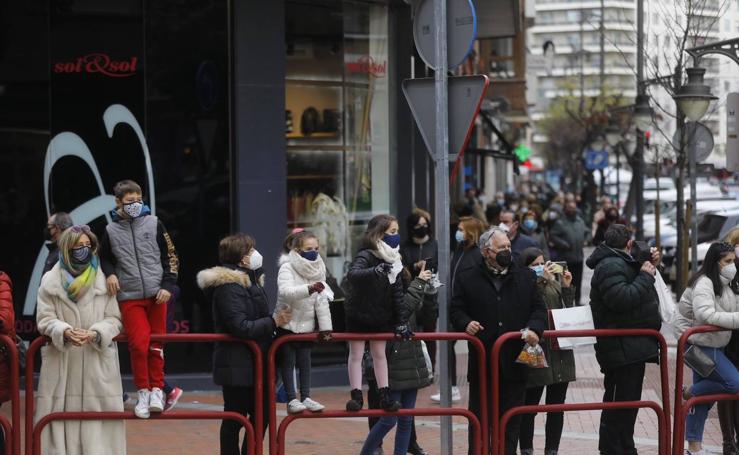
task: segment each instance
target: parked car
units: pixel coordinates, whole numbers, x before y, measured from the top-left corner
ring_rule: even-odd
[[[720,210],[705,214],[699,222],[697,238],[698,244],[697,267],[700,267],[710,244],[721,239],[725,238],[730,231],[739,225],[739,208],[730,208],[728,209]],[[676,247],[676,239],[669,243],[665,242],[663,245],[663,263],[666,269],[669,270],[668,277],[673,282],[676,278],[677,274],[675,257],[679,252]],[[689,256],[689,267],[692,260]]]

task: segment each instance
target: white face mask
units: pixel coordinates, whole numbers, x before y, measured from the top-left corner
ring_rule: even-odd
[[[261,254],[255,249],[254,249],[249,256],[249,263],[247,268],[251,270],[256,270],[262,267],[263,263],[263,258]]]
[[[735,249],[735,254],[738,258],[739,256],[739,246],[736,246]]]
[[[736,265],[732,263],[724,267],[720,270],[720,276],[725,279],[729,281],[733,280],[736,275],[737,271]]]

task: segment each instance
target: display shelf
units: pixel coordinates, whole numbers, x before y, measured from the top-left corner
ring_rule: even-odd
[[[334,151],[338,152],[349,151],[356,151],[371,152],[371,147],[369,146],[334,145],[324,144],[318,145],[287,145],[287,150],[294,152],[307,152]]]
[[[297,85],[312,86],[331,87],[339,89],[344,87],[357,88],[369,88],[369,82],[348,81],[320,79],[311,79],[291,78],[289,77],[285,79],[287,85]]]
[[[306,175],[296,175],[288,176],[286,180],[320,180],[337,179],[339,176],[336,174],[310,174]]]
[[[304,135],[300,133],[290,133],[286,134],[286,139],[297,139],[301,140],[320,139],[335,139],[340,137],[339,132],[318,132],[308,135]]]

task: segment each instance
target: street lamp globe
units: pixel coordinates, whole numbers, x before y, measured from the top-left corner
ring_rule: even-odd
[[[649,96],[642,94],[637,96],[633,114],[633,120],[635,125],[638,130],[643,131],[649,130],[652,125],[653,115],[653,111],[649,103]]]
[[[611,123],[607,128],[605,132],[606,141],[610,147],[616,147],[621,140],[621,132],[617,125]]]
[[[687,118],[691,121],[697,122],[704,116],[708,109],[710,102],[718,98],[711,93],[709,86],[704,83],[704,76],[706,69],[699,67],[695,67],[686,69],[688,76],[688,81],[686,85],[682,86],[678,93],[673,96],[679,108]]]

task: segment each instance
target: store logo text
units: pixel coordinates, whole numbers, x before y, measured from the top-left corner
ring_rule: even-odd
[[[67,62],[58,62],[53,64],[53,73],[58,74],[85,73],[99,73],[105,76],[120,78],[134,76],[137,70],[138,57],[132,57],[127,60],[113,60],[109,55],[102,53],[94,53],[79,57],[74,60]]]
[[[362,73],[371,74],[376,77],[384,77],[387,73],[387,61],[379,62],[375,62],[371,56],[363,56],[358,61],[351,63],[347,63],[347,70],[352,73]]]

